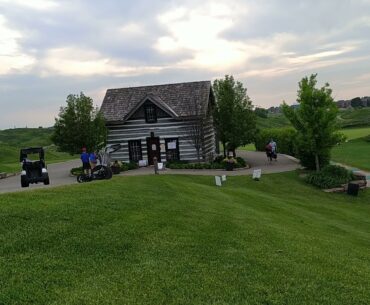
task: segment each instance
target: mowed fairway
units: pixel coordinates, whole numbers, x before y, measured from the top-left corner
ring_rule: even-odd
[[[342,144],[336,147],[332,151],[332,157],[334,161],[357,167],[364,170],[370,170],[370,142],[365,139],[366,136],[370,135],[370,127],[364,127],[362,128],[357,128],[343,129],[342,131],[347,137],[349,141]]]
[[[216,188],[212,177],[198,176],[159,176],[119,177],[112,180],[32,192],[0,195],[0,304],[265,304],[370,304],[370,193],[366,191],[356,198],[341,194],[327,194],[305,185],[292,173],[265,175],[260,182],[252,181],[250,177],[230,177],[224,187]]]

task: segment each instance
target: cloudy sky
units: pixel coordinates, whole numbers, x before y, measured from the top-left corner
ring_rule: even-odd
[[[305,74],[318,73],[319,83],[329,82],[334,91],[334,99],[341,99],[370,95],[370,0],[304,0],[229,0],[179,1],[121,0],[90,1],[74,0],[0,0],[0,128],[31,126],[51,126],[60,106],[64,104],[68,94],[82,91],[93,98],[96,104],[100,105],[106,89],[130,86],[201,80],[212,80],[231,74],[244,83],[255,105],[266,107],[279,104],[284,100],[292,104],[295,100],[298,82]]]

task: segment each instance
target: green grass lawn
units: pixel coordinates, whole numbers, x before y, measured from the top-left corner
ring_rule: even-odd
[[[349,141],[335,147],[332,151],[332,157],[333,161],[342,163],[356,167],[365,170],[370,170],[370,142],[366,141],[364,137],[370,135],[370,127],[362,127],[358,128],[349,128],[341,130],[347,137]]]
[[[250,177],[230,177],[224,187],[214,187],[214,177],[190,176],[161,176],[117,177],[113,180],[38,191],[0,195],[0,304],[182,304],[308,304],[369,304],[370,297],[370,192],[362,192],[358,198],[340,194],[328,194],[304,184],[297,179],[296,172],[264,176],[260,182],[252,181]]]
[[[250,143],[252,144],[249,144],[245,146],[239,147],[238,150],[252,151],[256,151],[256,148],[254,143]]]
[[[370,170],[370,143],[363,138],[357,138],[359,139],[354,139],[333,148],[332,153],[332,161],[338,162],[356,167],[365,170]]]
[[[351,140],[364,137],[370,135],[370,127],[361,127],[357,128],[350,128],[342,129],[341,132],[347,136],[347,140]]]

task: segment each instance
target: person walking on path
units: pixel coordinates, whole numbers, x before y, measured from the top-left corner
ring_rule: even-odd
[[[277,160],[277,146],[276,142],[272,139],[271,139],[269,144],[271,148],[271,157],[275,159],[276,162]]]
[[[80,158],[82,162],[82,164],[83,170],[86,175],[90,175],[91,169],[89,157],[90,157],[88,152],[87,151],[85,146],[84,148],[83,146],[82,151]]]

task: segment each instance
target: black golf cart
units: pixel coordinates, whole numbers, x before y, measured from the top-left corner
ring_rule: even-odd
[[[29,187],[29,184],[37,183],[41,182],[46,185],[50,184],[49,176],[44,159],[44,151],[42,147],[34,147],[30,148],[20,149],[20,161],[22,165],[21,180],[21,187]],[[28,158],[28,155],[38,155],[36,160],[33,161]]]

